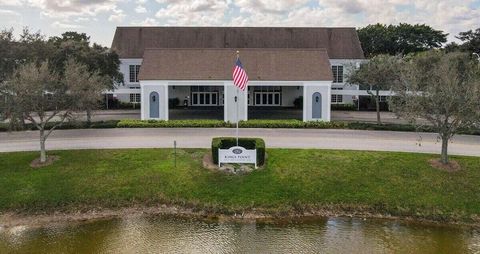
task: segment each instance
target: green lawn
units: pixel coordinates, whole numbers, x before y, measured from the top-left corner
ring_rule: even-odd
[[[129,150],[98,150],[54,151],[49,155],[59,155],[61,159],[50,166],[38,169],[30,168],[29,163],[39,155],[35,152],[0,154],[0,211],[12,211],[17,210],[30,212],[108,207],[125,207],[133,204],[152,205],[160,203],[187,205],[226,213],[253,208],[260,208],[268,212],[279,212],[308,207],[342,209],[362,207],[372,212],[390,213],[396,215],[412,215],[434,219],[467,219],[474,215],[480,215],[480,158],[470,157],[452,157],[464,167],[461,172],[449,173],[430,168],[427,160],[438,156],[432,155],[401,153],[317,150],[267,149],[268,163],[265,169],[243,176],[232,176],[206,170],[201,167],[201,158],[208,150],[196,149],[178,150],[177,168],[173,167],[173,152],[168,149],[133,149]]]

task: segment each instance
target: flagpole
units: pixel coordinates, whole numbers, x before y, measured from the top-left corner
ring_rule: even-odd
[[[236,94],[237,94],[235,98],[236,104],[236,146],[239,146],[239,124],[238,109],[238,105],[239,89],[241,89],[237,87],[236,90]],[[237,56],[237,61],[239,58],[239,53],[241,53],[237,50],[236,52]]]

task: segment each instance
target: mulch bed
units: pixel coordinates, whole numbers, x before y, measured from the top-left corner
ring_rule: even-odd
[[[47,156],[46,162],[45,163],[41,163],[39,158],[34,159],[30,164],[31,167],[34,168],[39,168],[47,166],[52,164],[56,161],[60,159],[60,157],[58,156],[53,155],[51,156]]]
[[[429,162],[431,166],[437,169],[438,169],[449,172],[456,172],[461,170],[461,167],[459,163],[453,160],[450,160],[448,164],[444,164],[438,159],[430,159]]]

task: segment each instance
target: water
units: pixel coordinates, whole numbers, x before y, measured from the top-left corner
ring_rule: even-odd
[[[298,221],[237,223],[231,222],[207,221],[155,216],[157,217],[139,217],[97,221],[82,223],[57,224],[41,228],[16,227],[12,228],[0,228],[0,253],[480,253],[480,232],[472,228],[418,224],[387,220],[371,220],[340,218],[315,219]]]

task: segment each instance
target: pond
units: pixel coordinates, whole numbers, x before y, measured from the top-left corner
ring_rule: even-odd
[[[90,222],[59,224],[38,228],[30,228],[21,226],[10,228],[0,228],[0,253],[320,253],[480,253],[480,231],[465,227],[432,225],[390,220],[378,220],[354,218],[322,218],[269,222],[256,220],[248,223],[211,221],[160,216],[139,216],[120,219],[98,220]]]

